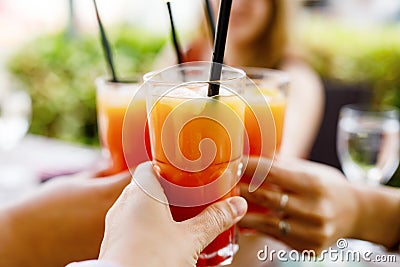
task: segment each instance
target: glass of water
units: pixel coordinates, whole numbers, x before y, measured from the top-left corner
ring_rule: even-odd
[[[338,156],[345,174],[349,181],[354,182],[376,185],[387,182],[397,169],[399,162],[399,145],[400,141],[399,128],[399,113],[396,108],[387,106],[378,108],[374,108],[367,105],[357,105],[355,104],[342,107],[338,124],[337,144]]]
[[[15,158],[11,157],[12,151],[25,135],[29,127],[31,115],[31,100],[29,95],[24,91],[16,89],[8,80],[4,80],[0,76],[0,207],[20,195],[26,190],[32,188],[38,183],[38,179],[31,174],[22,164],[17,162]]]
[[[29,96],[26,92],[19,90],[8,90],[0,92],[0,151],[9,150],[13,148],[25,135],[29,127],[31,114],[31,101]]]

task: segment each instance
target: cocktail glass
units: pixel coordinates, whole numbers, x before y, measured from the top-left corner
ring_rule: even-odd
[[[107,161],[107,167],[98,173],[99,176],[105,176],[114,174],[128,169],[128,165],[125,158],[129,158],[129,167],[135,166],[149,159],[144,142],[145,139],[149,143],[144,126],[147,120],[145,94],[139,93],[141,79],[133,79],[125,81],[115,82],[110,81],[103,77],[96,79],[97,111],[99,135],[103,153]],[[129,113],[129,122],[125,122],[130,128],[129,135],[124,138],[127,147],[134,148],[124,153],[123,136],[124,119],[127,112]],[[135,99],[134,104],[130,105],[132,99]]]
[[[210,70],[213,63],[207,62],[191,62],[170,67],[147,78],[144,84],[147,95],[147,104],[149,127],[153,165],[166,194],[173,218],[177,221],[181,221],[194,217],[212,203],[239,193],[236,186],[242,173],[242,165],[245,103],[240,95],[244,87],[245,73],[241,70],[221,65],[222,73],[221,80],[216,82],[220,85],[219,95],[212,97],[207,96]],[[220,235],[208,246],[201,253],[197,266],[213,266],[230,264],[234,254],[238,248],[236,244],[236,228],[232,227]]]
[[[287,103],[287,95],[290,79],[288,74],[282,71],[262,68],[245,67],[244,70],[248,78],[246,81],[246,87],[244,96],[248,104],[245,113],[245,125],[248,138],[248,142],[245,146],[245,154],[252,156],[262,156],[270,159],[274,159],[279,151],[282,140],[286,107]],[[248,212],[260,212],[265,213],[269,210],[255,204],[249,203],[248,208]],[[251,182],[250,177],[243,177],[241,182],[247,184]],[[262,186],[269,186],[265,182]]]

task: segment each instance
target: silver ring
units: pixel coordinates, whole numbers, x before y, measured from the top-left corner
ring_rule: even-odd
[[[282,235],[285,236],[289,234],[291,227],[290,229],[290,224],[287,222],[283,220],[282,220],[280,221],[279,222],[279,229]]]
[[[287,204],[289,199],[289,196],[285,193],[281,195],[279,206],[280,211],[283,211]]]

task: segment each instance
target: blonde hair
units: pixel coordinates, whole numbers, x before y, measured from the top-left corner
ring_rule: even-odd
[[[271,0],[271,7],[272,11],[270,20],[264,32],[256,42],[259,49],[265,51],[263,59],[263,66],[259,66],[257,67],[275,68],[279,66],[283,58],[287,48],[288,44],[288,4],[285,0]]]
[[[287,55],[293,55],[289,50],[291,40],[289,40],[289,32],[292,27],[290,24],[294,15],[298,1],[296,0],[269,0],[271,3],[271,16],[265,28],[263,33],[261,33],[258,39],[252,41],[251,46],[255,53],[257,53],[255,60],[250,60],[250,63],[243,62],[242,67],[251,64],[251,67],[279,68]],[[203,18],[200,22],[198,33],[196,39],[205,45],[209,45],[212,50],[212,46],[211,35],[207,19]],[[205,38],[208,44],[204,44]]]

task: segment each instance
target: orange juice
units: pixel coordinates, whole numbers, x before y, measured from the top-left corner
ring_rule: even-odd
[[[128,169],[128,167],[125,156],[129,157],[129,166],[136,165],[149,159],[143,145],[143,140],[145,140],[144,126],[147,118],[145,98],[137,99],[129,106],[133,97],[137,93],[139,85],[135,83],[113,83],[100,80],[97,85],[97,107],[98,121],[100,141],[106,155],[109,160],[109,166],[98,175],[103,176],[111,175],[122,171]],[[125,113],[130,121],[129,125],[138,127],[135,129],[129,129],[129,138],[124,138],[125,145],[122,141]],[[125,150],[126,155],[124,155],[124,147],[130,147],[134,149]]]

